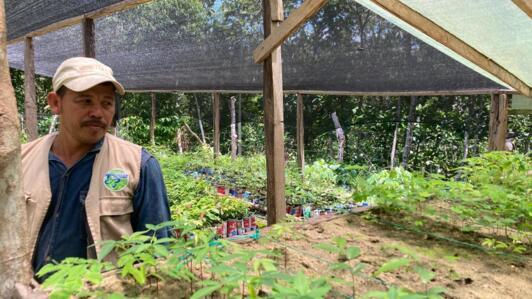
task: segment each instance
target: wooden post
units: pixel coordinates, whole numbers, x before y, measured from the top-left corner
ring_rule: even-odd
[[[26,211],[26,203],[23,195],[22,186],[21,163],[19,133],[19,123],[15,96],[11,81],[8,64],[6,44],[7,35],[4,0],[0,0],[0,133],[0,244],[0,293],[3,298],[16,298],[15,289],[15,283],[19,282],[24,285],[29,285],[31,277],[31,265],[27,242],[27,231],[28,225]]]
[[[297,101],[296,108],[297,106],[296,119],[296,126],[297,156],[297,162],[302,174],[304,171],[305,164],[304,147],[304,110],[303,95],[297,93]]]
[[[31,37],[26,37],[25,40],[24,63],[24,79],[25,111],[24,115],[25,117],[25,123],[29,141],[37,139],[38,135],[37,105],[36,100],[35,77],[34,54],[34,50],[33,41]]]
[[[95,58],[95,29],[94,20],[90,18],[84,18],[82,21],[83,46],[83,54],[86,58],[87,57]]]
[[[508,121],[508,96],[505,94],[492,94],[491,101],[490,117],[489,126],[489,138],[488,149],[491,151],[500,151],[504,150],[505,138],[507,133]]]
[[[415,115],[415,110],[417,98],[416,96],[411,96],[410,101],[409,111],[408,118],[408,122],[405,140],[405,144],[403,149],[403,153],[401,166],[404,168],[407,168],[413,139],[413,134]]]
[[[156,97],[155,93],[151,93],[151,115],[149,132],[150,134],[150,142],[152,146],[155,145],[155,136],[156,116]]]
[[[213,92],[212,96],[213,102],[213,113],[214,141],[214,158],[217,158],[220,154],[220,104],[219,106],[220,98],[220,94],[216,92]]]
[[[204,130],[203,128],[201,111],[200,108],[196,94],[193,95],[194,98],[197,111],[198,116],[198,120],[201,136],[202,143],[204,144],[206,143]]]
[[[280,222],[286,216],[285,187],[285,177],[284,170],[285,166],[284,153],[284,130],[283,107],[283,88],[282,71],[281,48],[280,46],[271,52],[271,55],[264,61],[263,68],[263,85],[266,151],[267,175],[267,224],[272,225]],[[263,0],[264,28],[264,34],[266,39],[272,32],[272,27],[277,27],[281,22],[272,20],[272,15],[277,16],[282,15],[282,6],[282,0]],[[272,12],[272,8],[275,8],[281,12],[277,11]],[[277,2],[272,6],[270,3]]]
[[[235,108],[236,98],[233,96],[231,96],[229,101],[229,105],[231,120],[231,125],[230,123],[231,131],[231,156],[232,160],[235,160],[237,155],[237,150],[238,136],[236,130],[236,113]]]

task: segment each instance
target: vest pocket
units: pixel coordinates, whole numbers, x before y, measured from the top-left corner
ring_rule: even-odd
[[[132,233],[131,218],[131,214],[133,211],[133,200],[126,196],[115,196],[111,197],[100,197],[100,227],[102,240],[118,240],[124,235]]]

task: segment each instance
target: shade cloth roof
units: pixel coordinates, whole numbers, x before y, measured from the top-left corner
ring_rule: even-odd
[[[285,90],[317,92],[375,94],[391,93],[402,94],[475,93],[507,89],[508,85],[439,43],[433,41],[372,4],[370,0],[359,0],[367,9],[352,0],[331,0],[315,17],[283,44],[283,75]],[[258,91],[262,89],[262,67],[252,62],[252,51],[263,39],[260,1],[218,0],[158,0],[96,20],[96,57],[111,66],[128,90],[207,91]],[[52,24],[73,16],[85,14],[120,1],[103,1],[73,0],[68,2],[67,11],[46,10],[59,1],[43,0],[6,0],[9,39],[13,40],[47,24]],[[34,38],[37,73],[51,76],[61,61],[69,57],[81,55],[81,30],[78,24]],[[498,37],[509,34],[504,41],[491,44],[481,39],[474,46],[487,55],[491,55],[525,82],[530,82],[530,48],[530,40],[520,36],[529,32],[524,29],[511,32],[500,29]],[[445,10],[445,5],[435,5],[444,1],[459,5],[459,0],[425,1],[404,0],[405,4],[411,5],[433,18],[453,14],[438,21],[450,31],[461,33],[463,39],[474,43],[474,34],[452,26],[455,22],[474,23],[494,11],[489,10],[475,19],[449,12],[435,13],[434,7]],[[12,43],[8,48],[10,66],[23,69],[23,43]],[[530,23],[522,20],[519,9],[507,8],[516,17],[515,26],[520,28]],[[284,0],[287,12],[301,4],[300,0]],[[510,1],[478,0],[485,4]],[[503,60],[509,54],[522,57]],[[488,28],[481,21],[477,27]],[[523,50],[512,52],[512,47]]]
[[[466,1],[460,0],[400,0],[384,2],[399,2],[407,6],[476,50],[518,78],[530,88],[532,84],[532,19],[523,8],[518,6],[515,1],[485,0]],[[409,25],[410,17],[402,18],[397,17],[394,12],[379,5],[380,1],[366,0],[358,0],[356,1],[427,43],[474,70],[499,83],[508,86],[492,74],[484,70],[448,48],[446,42],[438,42],[422,32],[424,28]],[[532,1],[528,1],[528,14],[532,9]]]

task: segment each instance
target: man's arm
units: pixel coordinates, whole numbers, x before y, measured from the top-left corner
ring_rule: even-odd
[[[132,227],[134,231],[146,230],[145,224],[157,224],[170,220],[170,213],[166,188],[160,166],[156,159],[144,149],[142,149],[140,178],[133,200],[134,211],[131,220]],[[158,231],[157,236],[161,238],[170,236],[169,229]]]

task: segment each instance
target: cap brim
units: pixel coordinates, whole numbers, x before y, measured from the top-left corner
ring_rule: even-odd
[[[111,77],[100,75],[94,75],[90,76],[86,76],[71,80],[62,84],[72,91],[79,92],[85,91],[97,85],[108,82],[114,85],[117,93],[121,95],[125,95],[125,90],[123,86],[115,79]]]

